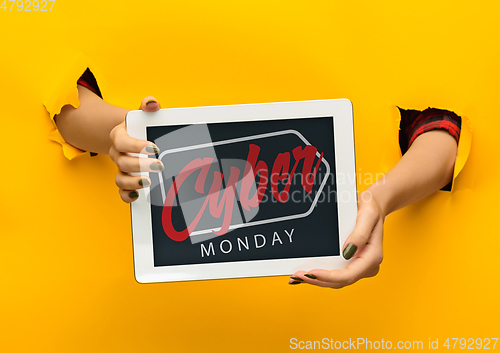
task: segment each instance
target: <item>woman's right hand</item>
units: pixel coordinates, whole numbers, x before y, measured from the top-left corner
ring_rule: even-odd
[[[344,268],[332,270],[316,269],[307,272],[303,271],[297,271],[292,276],[289,284],[295,284],[306,283],[323,287],[327,287],[339,289],[352,284],[363,278],[373,277],[378,274],[383,257],[383,225],[385,217],[377,200],[373,196],[369,188],[359,196],[358,209],[355,227],[344,243],[342,255],[347,260],[353,258],[355,259]]]
[[[157,159],[135,157],[130,155],[130,153],[137,153],[151,155],[158,153],[159,149],[154,143],[144,140],[135,139],[129,136],[126,130],[125,120],[111,130],[110,137],[112,145],[109,151],[109,156],[118,167],[119,170],[116,176],[116,184],[119,189],[119,193],[122,200],[128,203],[135,201],[139,196],[137,190],[151,185],[151,180],[146,176],[133,176],[129,173],[142,172],[159,172],[164,169],[164,165]],[[148,96],[142,100],[140,109],[147,112],[154,112],[160,109],[160,105],[154,97]]]

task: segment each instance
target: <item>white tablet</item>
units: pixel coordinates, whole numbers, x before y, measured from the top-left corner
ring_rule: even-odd
[[[132,110],[125,119],[129,136],[154,142],[161,150],[156,156],[138,155],[143,158],[159,158],[166,168],[160,173],[141,173],[149,176],[152,182],[150,187],[139,191],[139,198],[131,205],[135,273],[136,281],[144,283],[283,275],[289,275],[299,270],[344,268],[348,262],[341,256],[343,243],[354,227],[357,209],[352,104],[346,99],[165,109],[152,113]]]

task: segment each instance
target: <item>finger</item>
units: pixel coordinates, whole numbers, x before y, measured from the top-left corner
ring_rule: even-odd
[[[335,283],[320,281],[320,280],[305,276],[308,273],[304,271],[297,271],[290,277],[289,284],[297,285],[298,284],[304,283],[318,286],[322,287],[337,288],[335,289],[341,288],[345,286],[345,284],[339,283]]]
[[[357,269],[344,271],[346,269],[338,270],[332,270],[330,271],[317,269],[319,270],[311,270],[308,274],[314,276],[314,279],[310,278],[310,279],[305,280],[305,282],[322,287],[340,288],[346,286],[353,284],[363,277],[364,272],[356,270]],[[357,258],[354,262],[359,261]]]
[[[333,270],[315,269],[308,272],[305,277],[315,282],[312,283],[321,282],[327,282],[333,284],[338,284],[345,285],[353,283],[357,279],[351,268],[347,267],[346,268]]]
[[[142,188],[149,187],[151,184],[149,177],[143,176],[132,176],[128,174],[121,172],[117,173],[115,180],[116,185],[121,189],[130,190],[140,189]]]
[[[307,280],[306,279],[303,275],[308,272],[303,271],[296,271],[289,279],[289,284],[298,284],[303,283]]]
[[[129,190],[119,189],[119,192],[120,196],[124,202],[129,203],[130,203],[138,199],[139,196],[137,191],[135,190]]]
[[[324,275],[320,273],[323,271],[327,273],[332,271],[319,269],[315,269],[308,272],[304,271],[298,271],[293,274],[290,278],[292,280],[310,283],[311,284],[313,284],[317,282],[328,282],[328,275],[326,274]],[[341,284],[346,281],[339,280],[337,281],[330,281],[331,283],[338,282],[337,284]],[[336,271],[342,271],[346,269],[341,269],[343,270],[333,270]]]
[[[380,216],[378,212],[370,208],[366,208],[359,211],[356,220],[356,224],[354,229],[348,237],[344,243],[343,252],[343,257],[347,260],[353,257],[357,253],[359,253],[368,242],[374,228],[380,220]]]
[[[115,161],[117,156],[121,153],[117,151],[116,150],[112,145],[108,153],[108,154],[111,160],[116,163]]]
[[[146,96],[142,101],[140,107],[141,110],[148,112],[154,112],[162,108],[154,96]]]
[[[146,158],[140,158],[131,156],[121,153],[116,156],[114,160],[120,171],[127,173],[138,172],[159,172],[165,169],[163,163],[156,159]]]
[[[370,270],[360,277],[353,282],[348,284],[325,282],[317,280],[313,280],[313,282],[307,283],[314,285],[322,287],[327,287],[333,289],[338,289],[343,288],[356,282],[364,278],[368,278],[376,276],[379,272],[380,266],[376,266],[376,267]]]
[[[124,125],[120,124],[111,131],[110,136],[114,149],[119,152],[133,153],[152,154],[158,153],[159,149],[156,145],[151,142],[130,137],[127,132]]]
[[[344,284],[340,284],[325,282],[320,281],[314,280],[316,281],[308,282],[307,284],[313,285],[324,288],[336,289],[340,289],[345,287],[348,286]]]

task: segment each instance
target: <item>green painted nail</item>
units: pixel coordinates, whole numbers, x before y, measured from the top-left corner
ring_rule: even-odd
[[[138,197],[139,196],[137,192],[135,191],[129,193],[129,198],[134,199]]]
[[[288,283],[291,285],[295,285],[300,284],[303,282],[297,281],[293,281]]]
[[[297,281],[301,281],[301,282],[304,280],[298,277],[292,276],[290,278]]]
[[[152,144],[154,145],[149,145],[145,148],[148,153],[153,153],[157,154],[160,150],[159,149],[156,145]]]
[[[357,246],[351,243],[346,246],[346,247],[343,251],[343,257],[347,260],[351,258],[353,256],[357,249]]]
[[[157,171],[162,171],[164,168],[163,164],[159,162],[155,162],[150,165],[150,167],[151,169]]]
[[[139,183],[140,186],[146,187],[150,185],[150,183],[148,179],[140,179],[138,183]]]
[[[308,273],[303,276],[305,276],[312,279],[317,279],[317,277],[311,274],[308,274]]]

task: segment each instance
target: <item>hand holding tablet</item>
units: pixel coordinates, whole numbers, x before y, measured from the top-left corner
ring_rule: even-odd
[[[358,205],[359,209],[356,221],[356,227],[350,235],[345,241],[343,255],[347,259],[351,259],[356,253],[356,258],[343,269],[335,269],[331,270],[321,269],[315,269],[308,272],[302,271],[298,271],[291,276],[290,284],[299,284],[305,282],[322,287],[326,287],[338,289],[351,284],[363,278],[372,277],[378,274],[382,260],[383,252],[382,245],[384,217],[376,200],[372,198],[369,191],[366,191],[360,195]]]
[[[126,129],[125,120],[112,129],[110,133],[110,137],[112,145],[109,151],[109,156],[119,168],[115,181],[119,189],[119,193],[122,200],[129,203],[134,201],[138,196],[137,189],[148,187],[151,183],[149,176],[132,176],[130,172],[138,172],[148,168],[148,165],[139,165],[147,161],[141,160],[137,157],[132,157],[129,153],[136,153],[153,154],[159,151],[157,147],[150,142],[133,138],[129,136]],[[160,109],[160,105],[154,97],[148,96],[143,99],[139,108],[146,112],[154,112]],[[164,169],[163,163],[157,161],[148,161],[150,172],[158,172]]]
[[[351,103],[346,100],[315,101],[172,109],[161,110],[153,114],[140,111],[131,111],[126,118],[128,134],[134,138],[154,142],[160,150],[156,157],[166,168],[162,172],[149,175],[150,170],[142,169],[139,177],[151,178],[151,188],[139,190],[139,198],[131,205],[136,279],[142,283],[153,282],[277,275],[288,275],[300,269],[327,268],[344,268],[348,262],[341,256],[341,247],[354,225],[356,217],[356,186]],[[143,159],[156,159],[151,155],[142,155]]]

